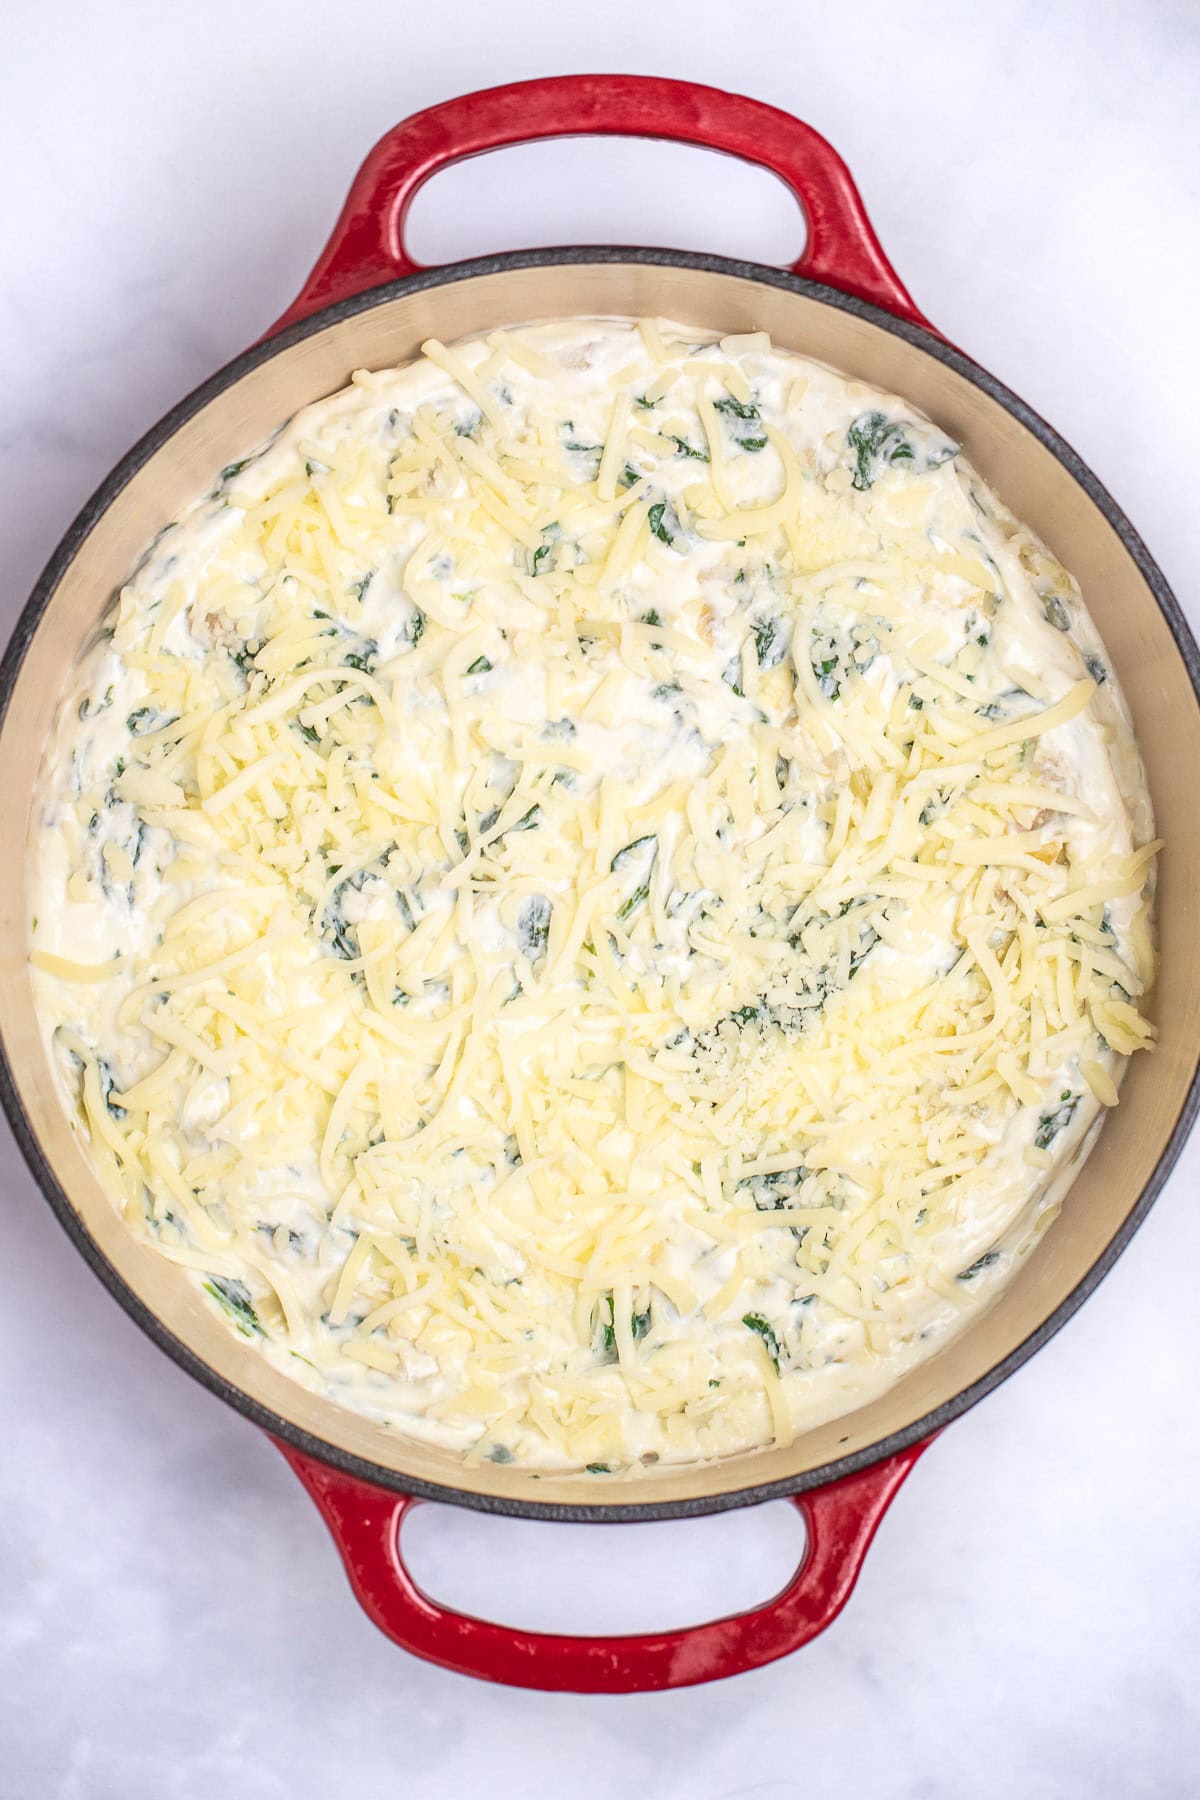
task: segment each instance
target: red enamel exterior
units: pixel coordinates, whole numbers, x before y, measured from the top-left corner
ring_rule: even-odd
[[[465,95],[413,115],[380,138],[360,168],[332,234],[296,301],[271,330],[276,332],[327,305],[418,271],[404,244],[404,223],[416,193],[439,170],[488,151],[556,137],[617,135],[669,140],[727,153],[772,171],[787,185],[807,220],[807,245],[791,272],[866,300],[930,329],[883,252],[846,164],[830,144],[809,125],[766,103],[706,86],[671,79],[625,75],[579,75],[520,82]]]
[[[387,1636],[407,1650],[452,1671],[504,1684],[545,1690],[611,1694],[661,1690],[712,1681],[763,1666],[803,1646],[831,1625],[848,1599],[880,1520],[924,1447],[924,1443],[792,1501],[805,1519],[807,1542],[804,1559],[788,1586],[761,1607],[697,1626],[637,1636],[584,1637],[531,1632],[467,1616],[441,1606],[418,1587],[402,1559],[400,1533],[404,1517],[419,1500],[378,1489],[280,1443],[281,1450],[317,1504],[341,1554],[354,1592],[369,1617]]]
[[[401,121],[376,144],[358,172],[334,231],[299,296],[268,336],[324,307],[419,271],[404,244],[404,222],[417,191],[437,171],[489,150],[567,135],[620,135],[672,140],[738,156],[773,172],[788,186],[807,220],[807,245],[791,272],[875,304],[910,322],[931,329],[893,270],[876,237],[848,168],[833,147],[809,125],[763,102],[689,82],[627,75],[580,75],[515,83],[459,97]],[[442,1607],[415,1584],[400,1555],[400,1526],[416,1499],[372,1486],[279,1442],[281,1450],[317,1504],[343,1558],[354,1592],[373,1623],[404,1648],[447,1669],[512,1686],[601,1694],[661,1690],[715,1680],[762,1666],[808,1643],[830,1625],[847,1601],[880,1520],[925,1445],[918,1445],[853,1475],[795,1498],[809,1534],[805,1557],[789,1585],[764,1606],[699,1626],[633,1637],[586,1638],[529,1632],[463,1615]]]

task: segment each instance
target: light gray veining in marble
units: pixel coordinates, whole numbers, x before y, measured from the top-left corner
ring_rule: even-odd
[[[1200,1579],[1194,1275],[1200,1259],[1200,1142],[1193,1145],[1134,1246],[1076,1321],[1027,1369],[930,1449],[885,1523],[850,1607],[825,1638],[792,1660],[707,1690],[613,1700],[535,1696],[479,1686],[406,1659],[358,1614],[319,1520],[273,1448],[146,1343],[91,1277],[41,1203],[5,1135],[0,1497],[0,1792],[6,1800],[271,1800],[361,1790],[419,1800],[483,1791],[496,1800],[614,1800],[651,1789],[664,1800],[1011,1800],[1189,1800],[1200,1791]],[[741,2],[739,26],[721,0],[662,0],[652,15],[506,0],[418,9],[383,0],[255,0],[230,31],[210,8],[9,1],[0,20],[0,354],[4,629],[73,511],[132,440],[174,399],[256,335],[298,288],[367,146],[406,111],[474,86],[562,69],[627,67],[743,88],[811,118],[849,157],[887,249],[929,315],[1059,426],[1124,503],[1196,620],[1198,529],[1182,480],[1196,453],[1200,15],[1188,0],[896,5]],[[795,1522],[783,1507],[726,1519],[598,1534],[429,1512],[414,1532],[421,1571],[433,1590],[533,1624],[645,1627],[740,1606],[781,1579],[797,1550]],[[447,175],[413,214],[417,248],[430,259],[537,241],[632,239],[782,258],[796,232],[782,192],[723,161],[689,187],[682,153],[615,144],[517,153]]]

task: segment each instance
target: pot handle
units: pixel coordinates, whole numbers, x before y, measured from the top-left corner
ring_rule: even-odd
[[[399,1529],[417,1499],[371,1485],[275,1440],[321,1512],[343,1559],[354,1592],[369,1618],[392,1640],[415,1655],[457,1673],[524,1688],[585,1693],[624,1693],[669,1689],[720,1679],[760,1667],[807,1644],[830,1625],[849,1598],[880,1520],[929,1439],[858,1472],[793,1499],[807,1526],[806,1555],[788,1586],[761,1607],[697,1626],[643,1635],[592,1638],[525,1631],[445,1609],[416,1585],[402,1558]]]
[[[846,164],[824,137],[804,122],[765,102],[686,81],[646,76],[590,74],[542,78],[504,85],[461,96],[412,115],[381,137],[361,166],[330,239],[297,299],[267,336],[332,303],[419,271],[404,243],[404,222],[416,193],[431,176],[454,163],[494,149],[563,136],[616,135],[673,140],[731,154],[772,171],[788,186],[807,220],[807,243],[790,271],[868,301],[916,324],[927,325],[885,256]]]

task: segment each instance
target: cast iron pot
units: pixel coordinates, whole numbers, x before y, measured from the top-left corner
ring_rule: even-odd
[[[9,872],[0,900],[0,1085],[5,1109],[34,1176],[73,1241],[122,1306],[186,1370],[272,1435],[322,1511],[367,1614],[400,1645],[448,1668],[522,1686],[601,1692],[676,1687],[757,1667],[811,1640],[843,1606],[880,1518],[929,1438],[1014,1371],[1069,1318],[1116,1260],[1167,1178],[1200,1102],[1200,968],[1188,909],[1200,885],[1200,667],[1193,638],[1162,576],[1120,509],[1065,442],[1013,394],[937,334],[918,311],[881,251],[844,162],[812,128],[763,103],[678,81],[587,75],[520,83],[453,100],[397,125],[367,157],[328,245],[298,299],[269,335],[174,408],[119,464],[67,532],[25,608],[0,669],[0,856]],[[404,363],[431,334],[445,340],[534,319],[594,315],[662,315],[728,334],[766,328],[775,342],[909,398],[962,443],[975,467],[1078,577],[1131,705],[1166,854],[1157,905],[1163,973],[1156,1000],[1157,1051],[1131,1068],[1117,1108],[1049,1234],[990,1310],[883,1396],[783,1448],[623,1477],[541,1475],[489,1463],[466,1469],[456,1455],[394,1434],[293,1384],[234,1336],[181,1273],[127,1231],[69,1130],[36,1023],[26,958],[25,844],[42,749],[72,663],[141,550],[212,478],[302,406],[343,386],[354,369]],[[695,1515],[790,1496],[808,1525],[806,1558],[788,1588],[761,1608],[690,1629],[600,1640],[520,1631],[446,1611],[415,1586],[400,1556],[399,1523],[422,1498],[545,1520],[638,1521]],[[663,250],[585,248],[502,255],[428,271],[405,252],[403,222],[416,190],[438,169],[488,149],[577,133],[671,138],[733,154],[770,169],[790,187],[808,223],[806,251],[790,270]]]

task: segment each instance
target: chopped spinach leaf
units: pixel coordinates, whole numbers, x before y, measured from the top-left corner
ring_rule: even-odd
[[[840,681],[835,674],[839,667],[839,661],[836,655],[813,659],[812,666],[820,689],[829,698],[836,699],[840,692]]]
[[[967,1268],[959,1273],[957,1279],[961,1281],[970,1280],[998,1261],[1000,1253],[994,1249],[982,1254]]]
[[[78,710],[78,716],[83,719],[108,709],[112,705],[114,696],[114,686],[110,684],[101,700],[93,706],[87,697],[81,703]]]
[[[742,1318],[742,1324],[760,1337],[770,1356],[777,1373],[780,1371],[781,1349],[777,1335],[772,1327],[761,1315],[749,1313]]]
[[[649,891],[648,884],[640,884],[621,905],[618,909],[617,916],[622,921],[629,917],[648,897]]]
[[[866,958],[879,940],[879,933],[869,923],[861,928],[859,944],[850,954],[847,979],[853,980]]]
[[[658,843],[656,834],[646,834],[625,846],[614,855],[609,868],[615,872],[621,870],[639,852],[644,853],[647,845],[652,846],[648,860],[644,865],[646,872],[646,879],[638,884],[617,909],[617,918],[623,922],[647,900],[649,893],[649,871],[657,857]]]
[[[256,1334],[262,1336],[266,1335],[252,1304],[249,1290],[240,1279],[212,1275],[202,1285],[227,1314],[242,1335],[249,1337]]]
[[[112,1097],[116,1085],[111,1068],[106,1061],[100,1060],[97,1064],[99,1083],[106,1110],[113,1118],[122,1119],[126,1116],[126,1110],[115,1102]]]
[[[600,1349],[605,1360],[615,1360],[617,1355],[615,1327],[614,1302],[612,1294],[606,1294],[601,1300],[599,1307]],[[649,1332],[651,1324],[651,1311],[648,1307],[642,1314],[631,1310],[630,1319],[631,1334],[636,1344]]]
[[[150,706],[144,706],[136,709],[128,715],[126,722],[127,728],[132,736],[140,737],[176,722],[177,715],[167,715]]]
[[[805,1165],[799,1164],[792,1168],[744,1178],[738,1182],[738,1188],[748,1191],[752,1196],[757,1211],[767,1211],[786,1209],[794,1204],[800,1188],[809,1173]]]
[[[1044,594],[1040,596],[1047,621],[1058,630],[1065,633],[1071,630],[1071,619],[1061,599],[1052,594]]]
[[[553,908],[550,900],[545,895],[530,895],[523,903],[518,916],[518,940],[523,954],[533,963],[546,952]]]
[[[648,513],[648,520],[653,535],[665,544],[670,545],[674,543],[674,536],[663,521],[668,510],[667,502],[661,501],[651,506]]]
[[[610,864],[610,871],[615,871],[620,868],[637,852],[652,844],[657,848],[657,835],[651,832],[633,840],[614,855]]]
[[[752,628],[759,666],[776,667],[783,659],[786,647],[783,621],[775,616],[754,622]]]
[[[480,655],[467,667],[466,674],[472,675],[490,672],[493,666],[489,659],[485,655]]]
[[[1068,1089],[1061,1092],[1059,1105],[1051,1111],[1042,1115],[1034,1136],[1034,1143],[1037,1148],[1047,1149],[1054,1140],[1069,1124],[1079,1104],[1079,1096],[1072,1094]]]
[[[743,403],[728,395],[714,401],[714,408],[742,426],[759,429],[743,430],[734,429],[734,440],[740,450],[755,453],[765,448],[768,440],[762,433],[761,417],[758,407],[752,403]]]
[[[714,409],[744,422],[758,422],[760,418],[759,408],[752,403],[742,403],[731,395],[725,395],[714,401]]]
[[[848,429],[847,441],[855,455],[854,488],[860,491],[868,490],[886,467],[899,461],[913,461],[914,452],[902,426],[888,420],[882,412],[870,411],[859,416]]]

